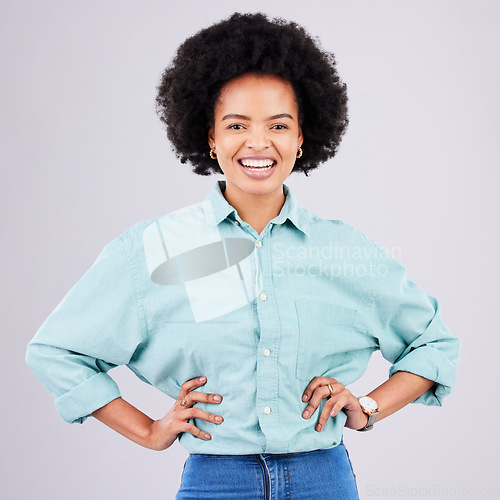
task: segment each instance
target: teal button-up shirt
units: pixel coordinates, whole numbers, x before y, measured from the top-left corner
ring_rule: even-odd
[[[141,380],[177,400],[183,382],[202,375],[208,379],[197,391],[222,394],[221,404],[195,403],[200,409],[224,416],[222,425],[195,418],[190,421],[213,436],[208,442],[184,431],[178,439],[192,453],[221,454],[286,453],[330,448],[340,444],[346,417],[343,412],[330,418],[321,433],[314,429],[317,418],[304,419],[301,415],[307,404],[301,400],[304,389],[315,376],[333,377],[347,386],[362,376],[372,353],[378,349],[390,363],[389,376],[401,369],[435,381],[434,387],[414,401],[439,406],[455,382],[460,343],[443,323],[438,302],[407,277],[405,267],[360,230],[340,220],[326,220],[301,207],[288,186],[284,185],[285,202],[278,216],[271,220],[259,235],[224,198],[225,181],[217,181],[204,201],[154,219],[138,222],[105,246],[95,262],[46,319],[27,346],[26,363],[55,399],[56,410],[67,423],[82,423],[94,411],[121,395],[118,387],[108,372],[111,368],[126,364]],[[323,399],[315,418],[325,405]]]

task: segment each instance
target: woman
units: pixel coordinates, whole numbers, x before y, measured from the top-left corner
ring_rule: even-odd
[[[259,14],[235,14],[185,40],[162,77],[157,96],[158,112],[181,163],[190,162],[198,175],[223,174],[204,201],[161,217],[139,222],[105,246],[98,259],[41,326],[28,346],[26,362],[55,398],[56,409],[68,423],[82,423],[91,415],[134,442],[154,450],[166,450],[177,438],[189,450],[177,498],[287,498],[358,499],[355,477],[343,440],[343,427],[363,432],[412,401],[438,406],[453,387],[460,345],[442,321],[438,302],[408,278],[404,267],[366,235],[343,221],[323,219],[302,207],[284,181],[294,171],[308,172],[334,156],[348,122],[346,90],[337,73],[333,55],[323,51],[299,25]],[[164,418],[154,421],[123,399],[108,370],[123,363],[141,379],[177,400]],[[360,398],[345,387],[361,376],[373,351],[378,349],[391,364],[389,380]]]

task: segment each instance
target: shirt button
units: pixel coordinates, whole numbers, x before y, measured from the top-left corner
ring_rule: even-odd
[[[268,406],[267,405],[264,409],[264,413],[267,415],[271,413],[271,408]]]
[[[236,225],[240,225],[240,222],[237,220],[234,221]]]
[[[266,356],[266,357],[270,355],[270,351],[267,347],[263,352],[264,356]]]
[[[260,296],[261,300],[265,301],[267,299],[267,295],[265,293],[261,293]]]
[[[259,248],[262,246],[262,242],[260,240],[256,242],[256,247]]]

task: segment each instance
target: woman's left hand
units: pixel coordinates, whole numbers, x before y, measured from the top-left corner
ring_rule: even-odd
[[[319,377],[314,377],[306,388],[303,394],[302,401],[308,401],[309,402],[302,415],[306,419],[311,417],[319,405],[323,398],[327,398],[315,429],[320,432],[324,427],[329,417],[337,415],[340,410],[343,410],[347,416],[345,427],[353,429],[358,429],[362,428],[367,424],[368,416],[362,411],[358,399],[344,385],[333,378]],[[332,386],[333,392],[331,398],[328,383]]]

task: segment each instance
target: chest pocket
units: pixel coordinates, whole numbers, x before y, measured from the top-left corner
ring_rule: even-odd
[[[342,382],[343,375],[348,373],[356,356],[356,352],[371,347],[368,337],[364,334],[360,325],[359,312],[355,309],[338,305],[332,302],[321,299],[302,299],[295,300],[299,338],[296,363],[296,379],[309,381],[316,376],[323,376],[337,378]]]

